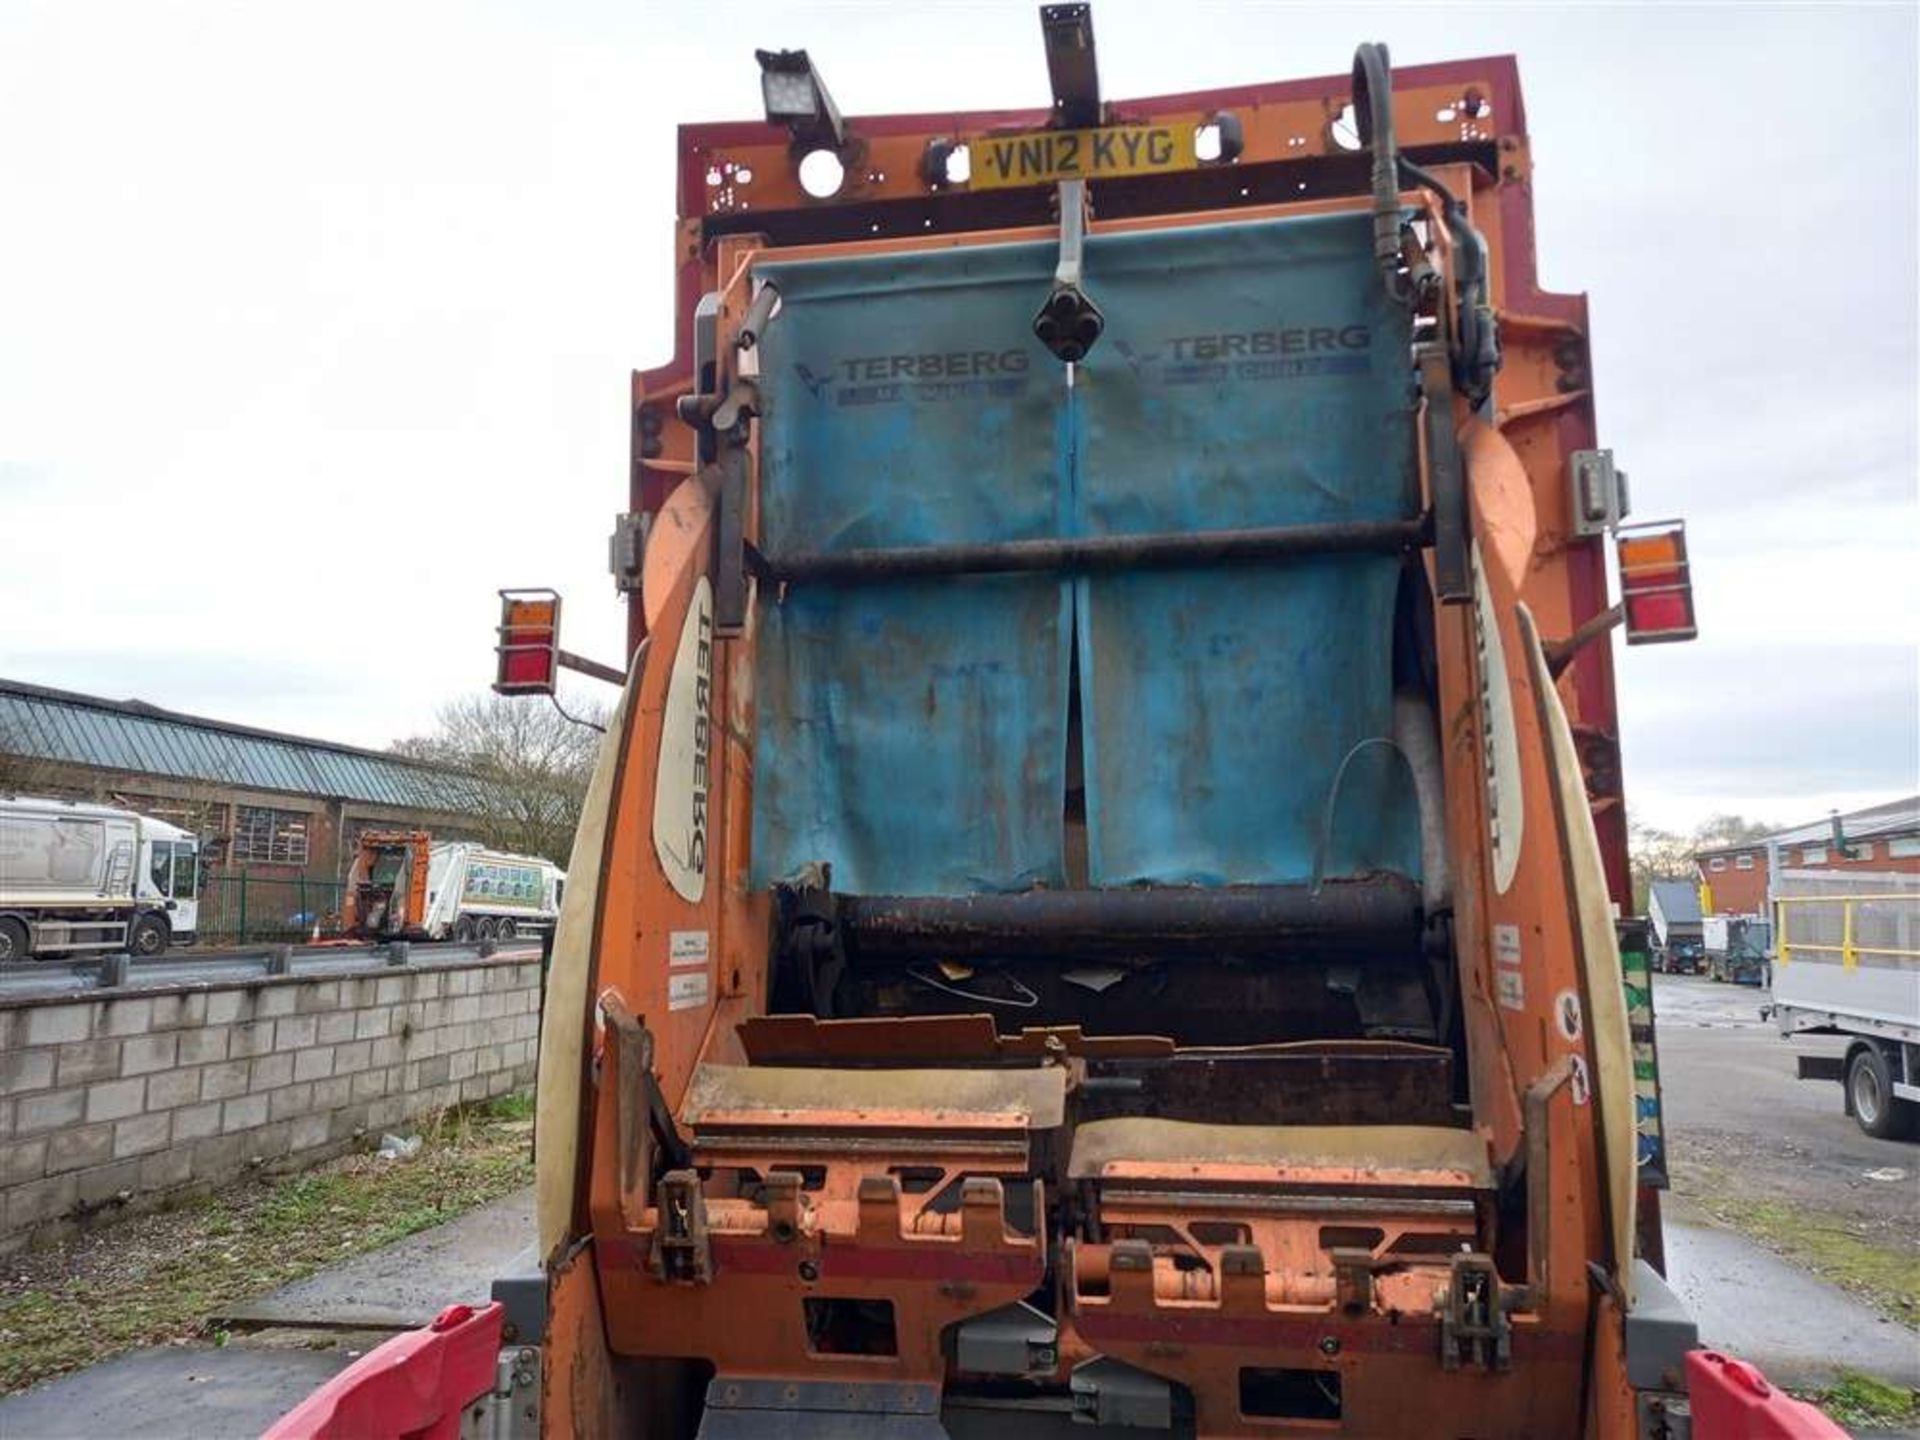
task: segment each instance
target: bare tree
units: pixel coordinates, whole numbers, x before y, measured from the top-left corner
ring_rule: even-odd
[[[400,756],[455,767],[479,779],[490,791],[487,810],[476,818],[482,840],[491,846],[566,863],[587,785],[598,751],[599,733],[589,725],[567,719],[545,698],[506,697],[485,693],[460,698],[440,708],[433,732],[397,741],[389,748]],[[605,725],[606,709],[569,699],[569,712],[596,725]]]
[[[1781,827],[1765,821],[1750,820],[1737,814],[1716,812],[1687,835],[1635,822],[1629,824],[1629,843],[1635,914],[1646,914],[1649,885],[1654,879],[1696,879],[1696,872],[1692,857],[1701,850],[1761,841]]]
[[[1759,842],[1782,828],[1770,822],[1751,820],[1738,814],[1721,812],[1710,816],[1695,829],[1691,838],[1692,848],[1696,850]]]
[[[1689,877],[1692,873],[1691,848],[1688,839],[1670,830],[1629,822],[1629,848],[1634,914],[1646,915],[1651,884],[1654,880]]]

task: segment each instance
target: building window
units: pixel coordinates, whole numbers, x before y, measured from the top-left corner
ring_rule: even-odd
[[[145,816],[165,821],[202,837],[216,836],[224,833],[226,826],[226,805],[215,801],[199,801],[115,792],[109,797],[111,802]]]
[[[1914,858],[1920,857],[1920,836],[1905,836],[1888,840],[1888,855],[1889,859]]]
[[[1725,858],[1717,857],[1711,860],[1709,864],[1709,868],[1712,873],[1719,873],[1724,871],[1726,867]]]
[[[1823,865],[1827,863],[1828,855],[1826,846],[1807,846],[1802,848],[1800,856],[1800,864],[1810,866]]]
[[[1846,848],[1846,858],[1851,861],[1871,861],[1874,857],[1874,850],[1873,841],[1849,841]]]
[[[1743,871],[1751,871],[1754,867],[1754,857],[1750,854],[1741,854],[1736,859],[1736,869]]]
[[[230,857],[235,863],[267,863],[305,866],[309,857],[307,826],[308,816],[302,812],[291,812],[239,804],[235,809],[234,829]]]

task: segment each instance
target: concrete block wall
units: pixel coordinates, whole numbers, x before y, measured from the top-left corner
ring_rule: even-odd
[[[283,1169],[323,1159],[433,1111],[494,1097],[533,1083],[541,971],[536,961],[487,959],[456,967],[410,966],[348,978],[285,977],[233,986],[195,986],[0,1007],[0,1254],[106,1209],[145,1208],[176,1192],[211,1187],[261,1164]]]

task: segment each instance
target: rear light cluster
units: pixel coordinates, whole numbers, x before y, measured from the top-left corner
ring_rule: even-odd
[[[1661,643],[1693,640],[1697,634],[1684,522],[1673,520],[1619,527],[1616,533],[1617,553],[1627,644]]]

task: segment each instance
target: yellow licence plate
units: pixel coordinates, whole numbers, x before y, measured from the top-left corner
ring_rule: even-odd
[[[1120,125],[1090,129],[979,137],[969,141],[972,190],[1046,184],[1073,179],[1098,179],[1184,170],[1197,167],[1192,126]]]

